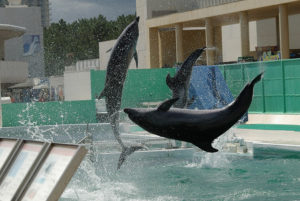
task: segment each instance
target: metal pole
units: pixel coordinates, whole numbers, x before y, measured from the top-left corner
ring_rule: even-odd
[[[0,73],[2,68],[2,63],[5,57],[4,42],[4,40],[0,39]],[[2,126],[2,107],[1,96],[2,98],[1,93],[1,73],[0,75],[0,129]]]
[[[0,128],[2,128],[2,103],[1,98],[2,100],[1,96],[2,98],[1,93],[1,74],[0,76]],[[1,70],[1,60],[0,62],[0,72]]]

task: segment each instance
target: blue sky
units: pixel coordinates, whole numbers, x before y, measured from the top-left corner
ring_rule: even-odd
[[[135,0],[49,0],[51,4],[50,6],[51,10],[50,9],[51,17],[51,22],[56,22],[62,19],[68,22],[72,22],[78,19],[82,18],[86,18],[97,17],[100,13],[104,16],[109,20],[117,19],[116,17],[123,14],[125,15],[130,14],[134,14],[136,9],[135,4]]]

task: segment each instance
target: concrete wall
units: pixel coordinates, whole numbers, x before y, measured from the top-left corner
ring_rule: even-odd
[[[171,31],[162,31],[160,32],[162,52],[162,66],[159,67],[174,67],[176,63],[176,50],[175,31],[173,30]],[[185,60],[195,49],[200,48],[205,46],[205,32],[202,30],[187,30],[183,31],[183,49],[184,54],[183,56]],[[205,55],[204,57],[201,57],[201,59],[205,59]]]
[[[0,77],[1,83],[14,83],[23,82],[28,76],[28,63],[24,62],[12,61],[0,61]]]
[[[236,24],[232,25],[222,26],[222,38],[223,50],[222,48],[223,56],[223,60],[224,62],[231,61],[237,61],[238,57],[241,55],[240,30],[239,24]]]
[[[41,22],[41,9],[38,7],[10,7],[8,8],[0,8],[0,24],[10,24],[25,27],[27,30],[25,34],[21,37],[8,40],[5,43],[5,60],[14,61],[23,61],[29,63],[29,77],[40,77],[44,76],[44,57],[43,46],[44,48],[43,39],[43,30]],[[37,35],[39,38],[40,45],[32,55],[25,56],[23,49],[24,42],[30,39],[32,35]]]
[[[290,35],[289,33],[290,41],[290,49],[300,49],[300,28],[299,24],[300,18],[300,14],[296,15],[293,15],[289,16],[289,27]]]
[[[255,51],[255,47],[270,46],[274,46],[278,45],[277,43],[276,18],[263,19],[265,20],[254,21],[249,23],[250,41],[250,51]],[[239,24],[235,24],[222,27],[223,48],[223,61],[236,61],[239,56],[241,55],[240,32]],[[300,14],[296,15],[289,15],[289,29],[290,45],[290,49],[300,49],[300,26],[296,26],[300,20]]]
[[[275,18],[272,18],[268,19],[257,21],[257,45],[260,46],[276,46],[277,44],[276,24],[276,20]],[[296,26],[299,24],[300,18],[300,14],[296,14],[298,15],[290,15],[289,18],[289,29],[290,49],[300,49],[300,26]]]
[[[275,46],[277,45],[277,41],[276,24],[276,19],[274,18],[270,18],[268,19],[260,20],[256,22],[257,34],[257,45],[258,47],[267,46]]]
[[[91,95],[91,85],[90,72],[65,72],[64,75],[64,93],[65,99],[66,101],[81,100],[90,100],[92,96]]]
[[[162,66],[160,66],[161,67],[163,66],[168,67],[173,67],[176,62],[176,54],[175,35],[175,31],[166,31],[160,33],[161,39],[161,46],[163,50],[162,53]]]
[[[183,41],[184,41],[183,45],[184,59],[186,59],[195,49],[204,47],[206,46],[205,39],[205,31],[203,30],[184,30],[183,33]],[[202,59],[206,58],[204,57],[206,56],[202,56]]]
[[[249,33],[250,51],[255,51],[256,46],[273,46],[277,44],[276,33],[275,18],[269,19],[249,22]],[[232,25],[222,26],[222,33],[223,55],[223,62],[236,61],[241,55],[241,49],[240,24],[234,24]]]
[[[241,1],[239,0],[147,0],[147,6],[148,4],[147,13],[147,18],[157,17],[162,15],[169,14],[173,12],[182,12],[213,6],[237,1]],[[138,3],[139,0],[137,0]]]

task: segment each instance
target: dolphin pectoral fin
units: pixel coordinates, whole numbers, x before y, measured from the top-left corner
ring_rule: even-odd
[[[169,73],[168,74],[166,78],[166,83],[170,89],[176,88],[175,87],[175,83],[174,78],[171,77]]]
[[[134,56],[134,59],[136,64],[136,68],[138,68],[138,57],[136,49],[133,56]]]
[[[113,48],[111,48],[107,50],[106,53],[110,52],[112,49]]]
[[[165,101],[158,106],[157,110],[160,111],[164,111],[164,112],[168,111],[171,107],[179,98],[172,98],[174,99],[170,99]]]
[[[207,152],[214,153],[214,152],[218,152],[218,150],[212,147],[211,143],[213,142],[203,142],[195,144],[196,146],[203,150]]]
[[[123,148],[119,158],[118,165],[117,169],[120,169],[121,166],[129,155],[130,155],[134,152],[145,147],[141,146],[135,146],[127,147],[123,146],[125,147]]]

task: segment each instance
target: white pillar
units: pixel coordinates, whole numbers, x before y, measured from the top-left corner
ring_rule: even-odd
[[[289,51],[289,30],[288,11],[288,6],[286,5],[280,5],[279,8],[279,23],[280,41],[280,49],[281,57],[282,59],[286,59],[290,58]]]
[[[183,25],[181,24],[176,24],[175,29],[176,45],[176,62],[178,63],[182,63],[184,61],[183,54]]]
[[[240,12],[240,23],[241,41],[241,55],[242,57],[249,56],[250,47],[249,42],[249,23],[248,16],[247,12]]]
[[[163,56],[162,58],[163,53],[162,40],[162,34],[160,30],[158,30],[158,47],[159,61],[159,66],[160,68],[163,67],[164,63],[163,65]]]
[[[206,55],[207,65],[214,65],[214,48],[213,50],[214,44],[214,31],[212,23],[212,20],[209,18],[207,18],[205,22],[206,32],[205,30],[206,38],[206,46],[208,49],[206,51]]]

